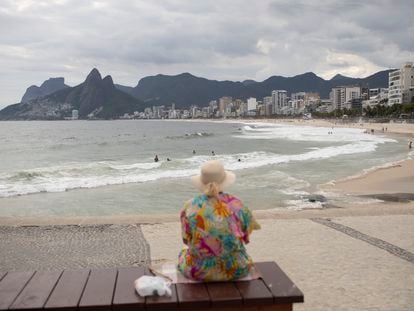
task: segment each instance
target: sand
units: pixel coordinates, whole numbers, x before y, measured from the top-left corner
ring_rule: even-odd
[[[217,122],[242,123],[255,123],[259,122],[270,123],[281,123],[295,125],[307,126],[330,127],[353,128],[358,128],[368,130],[374,129],[374,133],[385,133],[404,134],[410,138],[414,139],[414,123],[383,123],[361,122],[353,122],[346,120],[337,119],[339,120],[321,119],[311,119],[307,120],[303,119],[225,119],[227,120],[214,121]],[[384,129],[384,132],[381,130]]]

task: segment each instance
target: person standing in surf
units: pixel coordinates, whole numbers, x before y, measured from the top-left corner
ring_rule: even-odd
[[[253,261],[247,253],[244,245],[249,243],[249,238],[252,231],[260,228],[249,209],[236,197],[223,191],[236,181],[234,173],[224,170],[223,164],[217,160],[212,160],[205,163],[201,168],[201,175],[191,177],[193,185],[203,193],[186,202],[180,214],[183,241],[186,246],[179,254],[178,261],[178,270],[186,277],[194,280],[205,281],[222,281],[235,280],[248,275],[253,265]]]

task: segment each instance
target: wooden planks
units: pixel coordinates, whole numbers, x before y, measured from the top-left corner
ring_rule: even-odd
[[[117,274],[117,269],[97,269],[90,272],[89,278],[80,301],[78,309],[83,310],[110,311],[111,309],[112,301],[115,285]]]
[[[206,287],[210,297],[211,301],[211,307],[222,307],[235,306],[233,307],[241,306],[243,301],[239,291],[233,282],[218,282],[214,283],[206,283]]]
[[[84,288],[88,279],[90,270],[68,270],[64,271],[56,286],[50,296],[44,308],[49,311],[56,311],[63,308],[67,311],[76,311],[79,302]]]
[[[256,263],[257,268],[262,274],[262,279],[248,281],[203,283],[172,284],[172,297],[159,296],[140,297],[135,291],[133,281],[143,275],[151,275],[147,268],[137,267],[113,269],[69,270],[53,272],[18,272],[0,273],[0,310],[41,310],[54,311],[63,310],[67,311],[86,310],[125,311],[140,310],[157,311],[198,309],[199,310],[259,308],[266,310],[291,310],[291,303],[304,301],[302,293],[276,263],[272,262]]]
[[[179,309],[199,309],[206,308],[210,307],[210,297],[208,292],[204,283],[200,283],[186,284],[181,283],[176,285],[177,293],[179,304]]]
[[[177,297],[176,284],[172,284],[171,287],[172,292],[172,296],[171,297],[163,296],[150,296],[146,297],[146,310],[151,311],[172,310],[177,310],[178,308],[178,301]]]
[[[13,302],[26,285],[30,279],[31,279],[35,272],[33,271],[31,272],[10,272],[5,276],[3,278],[0,282],[0,310],[8,310],[9,307]]]
[[[273,304],[273,296],[265,284],[260,278],[255,280],[245,281],[239,281],[235,282],[235,284],[240,293],[243,300],[243,305],[258,305]]]
[[[259,263],[256,263],[256,267],[261,271],[262,277],[265,282],[272,293],[277,304],[289,303],[304,302],[303,294],[300,290],[281,269],[275,262],[263,262]]]
[[[122,311],[145,310],[145,298],[140,296],[136,293],[134,285],[134,281],[145,274],[145,267],[134,267],[132,268],[120,268],[118,271],[118,275],[115,290],[112,309],[115,311]]]
[[[51,272],[47,271],[42,271],[35,273],[23,290],[9,308],[11,310],[41,310],[45,304],[50,294],[57,282],[63,271],[55,271]]]

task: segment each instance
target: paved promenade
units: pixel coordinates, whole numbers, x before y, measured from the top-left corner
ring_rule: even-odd
[[[255,261],[275,260],[280,265],[305,294],[305,303],[295,306],[295,310],[323,311],[330,310],[357,310],[412,311],[414,304],[414,215],[386,215],[382,216],[347,217],[333,218],[329,221],[325,219],[287,219],[279,220],[273,219],[259,220],[263,228],[252,235],[248,250]],[[180,228],[178,223],[163,223],[165,224],[147,225],[142,227],[145,236],[151,247],[152,260],[158,263],[174,261],[180,248]]]
[[[414,216],[411,212],[395,215],[321,217],[280,219],[276,218],[258,219],[263,228],[252,235],[248,250],[255,261],[275,260],[280,265],[305,294],[305,303],[296,305],[295,310],[384,310],[412,311],[414,304]],[[113,225],[96,225],[0,226],[0,270],[58,269],[69,268],[126,266],[147,264],[151,259],[153,263],[176,262],[177,253],[182,248],[179,222]]]

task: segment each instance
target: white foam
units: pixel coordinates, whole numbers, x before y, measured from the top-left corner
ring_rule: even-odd
[[[243,127],[242,133],[234,136],[234,137],[246,139],[277,139],[299,141],[330,142],[357,142],[364,141],[380,143],[391,142],[398,142],[395,140],[385,136],[366,134],[364,129],[350,128],[333,128],[310,126],[295,126],[283,124],[254,123],[254,127],[247,125]]]
[[[216,155],[218,156],[195,156],[188,158],[174,160],[174,168],[163,166],[161,162],[142,162],[129,164],[103,161],[87,163],[71,163],[61,166],[47,167],[9,174],[0,175],[0,197],[20,195],[42,192],[58,192],[80,188],[94,188],[103,186],[152,181],[169,178],[182,178],[197,174],[201,164],[210,159],[215,158],[222,160],[226,168],[230,170],[242,170],[297,161],[304,161],[329,158],[342,155],[375,151],[377,144],[374,142],[357,142],[339,146],[332,146],[318,149],[299,154],[283,155],[260,151],[247,153]]]
[[[297,200],[286,200],[285,203],[287,204],[286,208],[289,209],[294,210],[313,209],[320,209],[324,208],[322,202],[311,202],[306,200],[302,200],[301,199]]]

